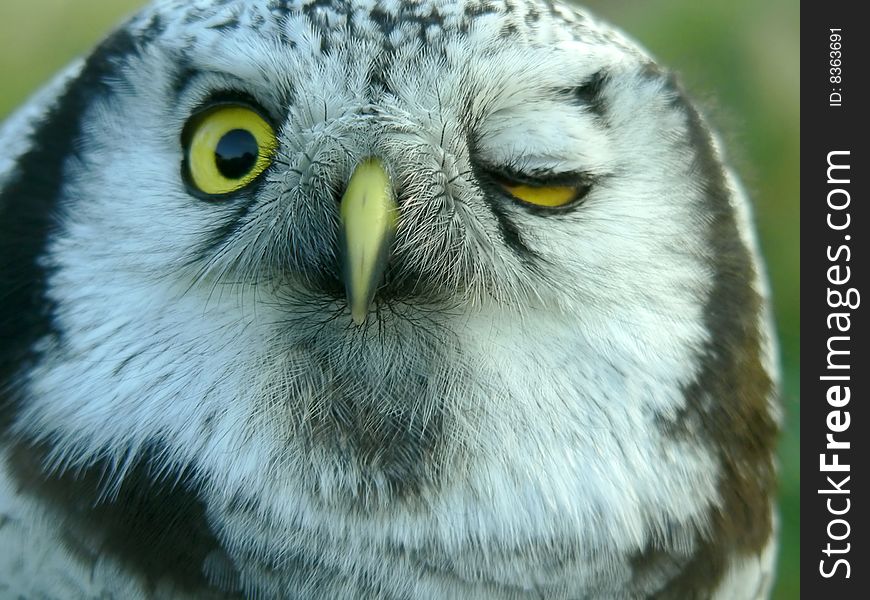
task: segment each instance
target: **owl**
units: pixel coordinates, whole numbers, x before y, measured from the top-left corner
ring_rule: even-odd
[[[506,599],[760,599],[769,594],[776,544],[774,445],[778,426],[777,373],[766,290],[746,196],[704,119],[673,75],[623,34],[578,8],[550,0],[160,0],[146,7],[11,116],[0,134],[0,595],[11,598]]]

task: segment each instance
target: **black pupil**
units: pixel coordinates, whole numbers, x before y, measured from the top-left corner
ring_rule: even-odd
[[[225,177],[229,179],[239,179],[251,172],[257,161],[259,149],[256,139],[250,131],[240,129],[236,129],[228,132],[221,138],[215,150],[215,158],[218,171]]]

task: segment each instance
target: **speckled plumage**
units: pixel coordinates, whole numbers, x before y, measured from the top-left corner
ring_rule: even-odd
[[[770,587],[775,541],[773,502],[777,377],[763,281],[744,193],[723,159],[717,142],[672,76],[623,35],[579,10],[548,1],[157,1],[120,28],[87,58],[71,67],[0,129],[0,324],[0,547],[0,593],[13,597],[116,598],[765,598]],[[192,192],[183,176],[183,131],[192,114],[217,96],[256,104],[274,125],[278,144],[271,166],[255,183],[219,201]],[[386,276],[364,325],[352,324],[341,284],[340,198],[356,165],[369,155],[384,161],[400,211]],[[549,211],[515,202],[497,184],[502,176],[581,177],[589,192],[567,208]]]

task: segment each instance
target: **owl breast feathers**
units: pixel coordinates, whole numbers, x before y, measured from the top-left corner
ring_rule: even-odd
[[[747,199],[707,125],[673,76],[618,31],[574,7],[545,0],[197,0],[161,0],[145,8],[23,106],[0,130],[0,542],[0,589],[11,597],[403,599],[766,599],[775,555],[774,467],[778,380],[763,272],[757,255]]]

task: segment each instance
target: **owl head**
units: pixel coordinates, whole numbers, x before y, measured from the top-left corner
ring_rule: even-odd
[[[120,499],[179,497],[187,520],[206,530],[194,569],[235,589],[279,597],[296,588],[316,596],[519,597],[529,589],[553,597],[644,597],[662,589],[683,598],[700,577],[714,587],[744,557],[762,553],[770,540],[775,377],[763,286],[743,191],[725,164],[715,138],[674,77],[623,35],[575,8],[539,0],[306,1],[157,1],[63,74],[2,129],[3,147],[15,149],[0,162],[0,329],[6,453],[25,464],[105,507]]]

